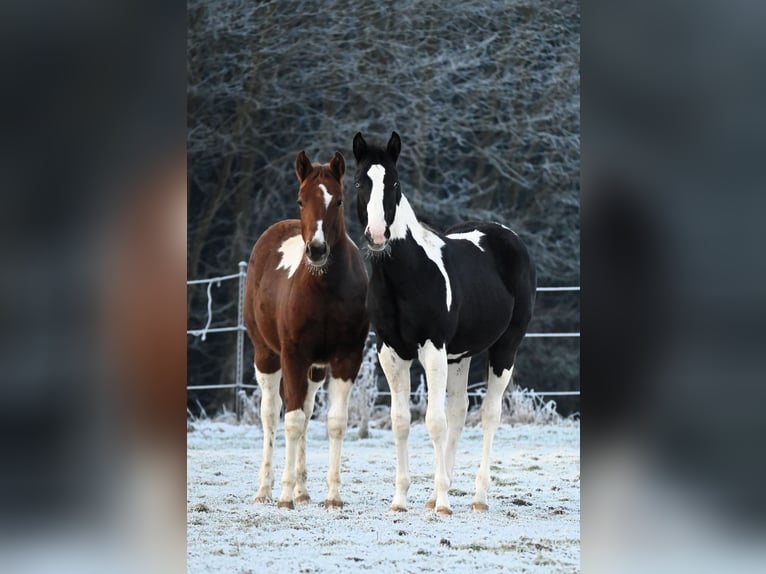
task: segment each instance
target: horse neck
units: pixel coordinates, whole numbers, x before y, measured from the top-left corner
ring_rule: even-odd
[[[409,230],[412,236],[420,238],[425,230],[418,220],[409,202],[406,197],[402,195],[398,204],[394,220],[390,228],[391,240],[405,239]],[[393,248],[396,241],[394,241]]]

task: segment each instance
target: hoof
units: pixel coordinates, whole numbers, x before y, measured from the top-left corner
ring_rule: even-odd
[[[391,505],[389,509],[389,512],[407,512],[407,508],[403,506],[397,505]]]
[[[277,504],[277,508],[281,508],[294,509],[294,506],[293,501],[278,501]]]
[[[435,499],[430,499],[426,502],[425,507],[426,510],[431,510],[435,509]]]
[[[473,502],[471,506],[471,511],[474,512],[480,513],[484,513],[488,511],[488,505],[484,503],[477,502]]]
[[[273,501],[270,496],[257,496],[255,499],[255,504],[267,504],[273,502]]]
[[[441,506],[436,509],[437,514],[441,515],[442,516],[451,516],[454,512],[448,507]]]
[[[326,509],[339,509],[343,508],[344,504],[341,500],[337,499],[333,500],[328,499],[324,501],[324,505]]]
[[[295,503],[300,504],[306,504],[310,503],[310,496],[307,494],[303,494],[305,495],[301,495],[296,498],[295,499]]]

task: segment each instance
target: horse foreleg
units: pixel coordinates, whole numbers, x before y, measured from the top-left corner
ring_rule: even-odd
[[[475,482],[476,492],[470,509],[475,512],[484,512],[488,511],[487,498],[487,493],[490,481],[489,469],[491,460],[492,447],[494,436],[499,426],[502,407],[502,397],[511,379],[513,367],[503,370],[499,376],[495,374],[491,364],[489,370],[487,390],[481,409],[481,421],[483,432],[483,444],[481,464]]]
[[[397,461],[394,497],[389,511],[399,512],[406,511],[407,507],[406,497],[410,484],[410,479],[407,444],[411,418],[409,406],[410,392],[410,367],[411,361],[402,359],[388,345],[383,345],[379,352],[379,362],[388,382],[391,393],[391,419],[396,448],[396,461]]]
[[[282,476],[282,490],[277,506],[281,508],[293,508],[293,494],[296,483],[296,471],[298,455],[300,444],[305,434],[306,424],[306,414],[303,410],[308,392],[308,384],[306,376],[309,365],[301,364],[290,356],[287,360],[283,353],[282,358],[282,369],[284,376],[283,387],[285,399],[285,409],[286,413],[284,418],[285,440],[285,464]]]
[[[261,466],[259,476],[259,488],[255,499],[255,503],[265,503],[272,501],[272,490],[274,482],[273,461],[273,451],[275,436],[281,408],[281,399],[279,393],[281,374],[280,369],[273,373],[262,373],[256,368],[256,378],[261,390],[261,398],[260,411],[263,430],[263,446]]]
[[[307,477],[306,459],[307,437],[307,427],[313,413],[316,393],[321,383],[308,379],[308,389],[303,408],[305,416],[305,423],[303,433],[298,446],[296,465],[296,483],[294,491],[294,499],[297,504],[306,504],[310,502],[310,497],[306,487]]]
[[[339,489],[341,482],[340,476],[341,448],[347,427],[348,417],[348,402],[353,380],[345,380],[331,375],[329,386],[329,410],[327,420],[327,428],[329,440],[329,463],[327,477],[328,494],[325,503],[325,508],[341,508],[343,503],[339,493]]]
[[[419,359],[425,370],[428,388],[428,400],[426,414],[426,426],[434,447],[434,482],[436,498],[435,503],[437,513],[444,516],[452,514],[448,499],[449,479],[447,471],[445,452],[447,440],[447,419],[445,409],[445,404],[447,377],[447,355],[445,347],[437,348],[428,339],[419,350]]]
[[[457,446],[464,427],[468,406],[467,386],[470,362],[470,356],[456,363],[448,363],[447,386],[447,437],[445,451],[445,464],[449,485],[453,483],[454,468]],[[436,494],[435,489],[426,504],[426,509],[434,509],[436,505]]]

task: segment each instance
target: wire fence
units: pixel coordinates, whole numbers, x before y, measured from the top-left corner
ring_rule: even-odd
[[[233,384],[200,385],[191,385],[186,387],[187,391],[193,391],[219,389],[234,389],[235,409],[238,420],[240,413],[240,389],[257,389],[258,385],[244,382],[244,334],[246,330],[244,323],[244,295],[247,263],[242,261],[238,263],[239,273],[204,279],[187,280],[187,286],[207,284],[207,318],[206,325],[200,329],[187,329],[187,335],[198,337],[204,342],[209,333],[237,332],[235,371]],[[220,287],[222,282],[238,278],[237,325],[218,327],[211,327],[212,319],[212,285]],[[546,333],[526,333],[525,338],[580,338],[580,332],[550,332]],[[579,396],[581,391],[541,391],[527,390],[525,394],[531,396]],[[580,292],[580,286],[549,286],[537,288],[537,292]],[[479,390],[477,385],[469,385],[469,396],[483,397],[483,393]],[[379,396],[390,396],[390,391],[377,391]]]

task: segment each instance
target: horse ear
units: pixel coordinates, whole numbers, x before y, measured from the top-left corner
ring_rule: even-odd
[[[396,131],[392,131],[392,133],[387,145],[387,152],[392,159],[396,164],[401,148],[401,143],[400,138]]]
[[[338,181],[342,181],[343,176],[345,172],[345,160],[342,154],[338,151],[336,151],[330,163],[331,168],[333,173],[338,180]]]
[[[353,152],[356,160],[359,162],[366,152],[367,148],[366,142],[363,137],[361,132],[357,132],[353,140]]]
[[[296,174],[301,184],[310,172],[313,167],[310,160],[306,155],[304,150],[301,150],[296,157],[296,162],[295,164]]]

